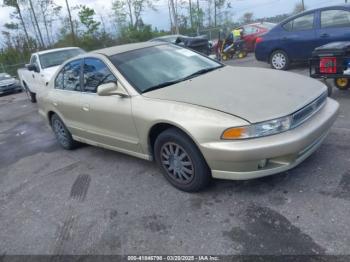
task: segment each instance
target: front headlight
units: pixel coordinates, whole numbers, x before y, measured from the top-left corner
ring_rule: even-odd
[[[288,117],[284,117],[277,119],[246,126],[230,128],[224,131],[221,138],[225,140],[231,140],[244,139],[262,137],[271,135],[283,132],[289,130],[291,127],[292,120],[290,116],[286,116]]]

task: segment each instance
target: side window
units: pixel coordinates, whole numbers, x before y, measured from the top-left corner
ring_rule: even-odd
[[[283,25],[284,29],[285,29],[288,31],[301,31],[310,30],[314,28],[314,13],[299,17]]]
[[[35,55],[33,55],[30,60],[30,64],[37,64],[37,56]]]
[[[56,89],[60,89],[72,91],[80,91],[80,78],[81,64],[82,60],[75,60],[65,65],[63,69],[61,71],[57,76],[55,80],[55,87]]]
[[[108,68],[101,60],[94,58],[86,58],[84,61],[83,73],[84,87],[83,91],[85,92],[92,93],[96,93],[99,85],[111,82],[116,82],[117,80],[110,70]]]
[[[350,13],[349,11],[341,10],[329,10],[321,12],[321,28],[341,27],[350,27]]]

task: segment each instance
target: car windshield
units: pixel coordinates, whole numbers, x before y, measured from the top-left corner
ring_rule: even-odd
[[[60,65],[65,61],[71,58],[80,54],[84,53],[83,49],[75,48],[73,49],[68,49],[52,52],[39,55],[40,62],[41,66],[43,69],[51,67]]]
[[[11,79],[12,77],[8,74],[4,73],[6,74],[3,73],[1,74],[0,75],[0,81],[5,80]]]
[[[110,57],[111,61],[124,76],[138,91],[142,93],[165,87],[197,76],[222,67],[223,65],[197,53],[174,45],[160,45],[136,50],[114,55]]]

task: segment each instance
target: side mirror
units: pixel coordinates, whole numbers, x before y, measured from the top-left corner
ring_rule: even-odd
[[[29,71],[33,71],[39,73],[40,71],[37,65],[35,64],[27,64],[26,67]]]
[[[105,96],[118,95],[122,97],[128,97],[129,95],[123,87],[118,83],[118,84],[113,82],[109,83],[103,84],[97,87],[97,94],[100,96]]]

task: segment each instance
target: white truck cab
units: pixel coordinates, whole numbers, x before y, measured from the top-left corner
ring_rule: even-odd
[[[61,64],[65,61],[71,58],[80,54],[86,52],[80,48],[76,47],[68,47],[66,48],[60,48],[37,52],[32,54],[30,59],[30,63],[26,64],[25,68],[19,69],[18,72],[19,79],[23,89],[27,91],[30,95],[31,100],[33,103],[36,102],[36,94],[41,87],[45,87]]]

